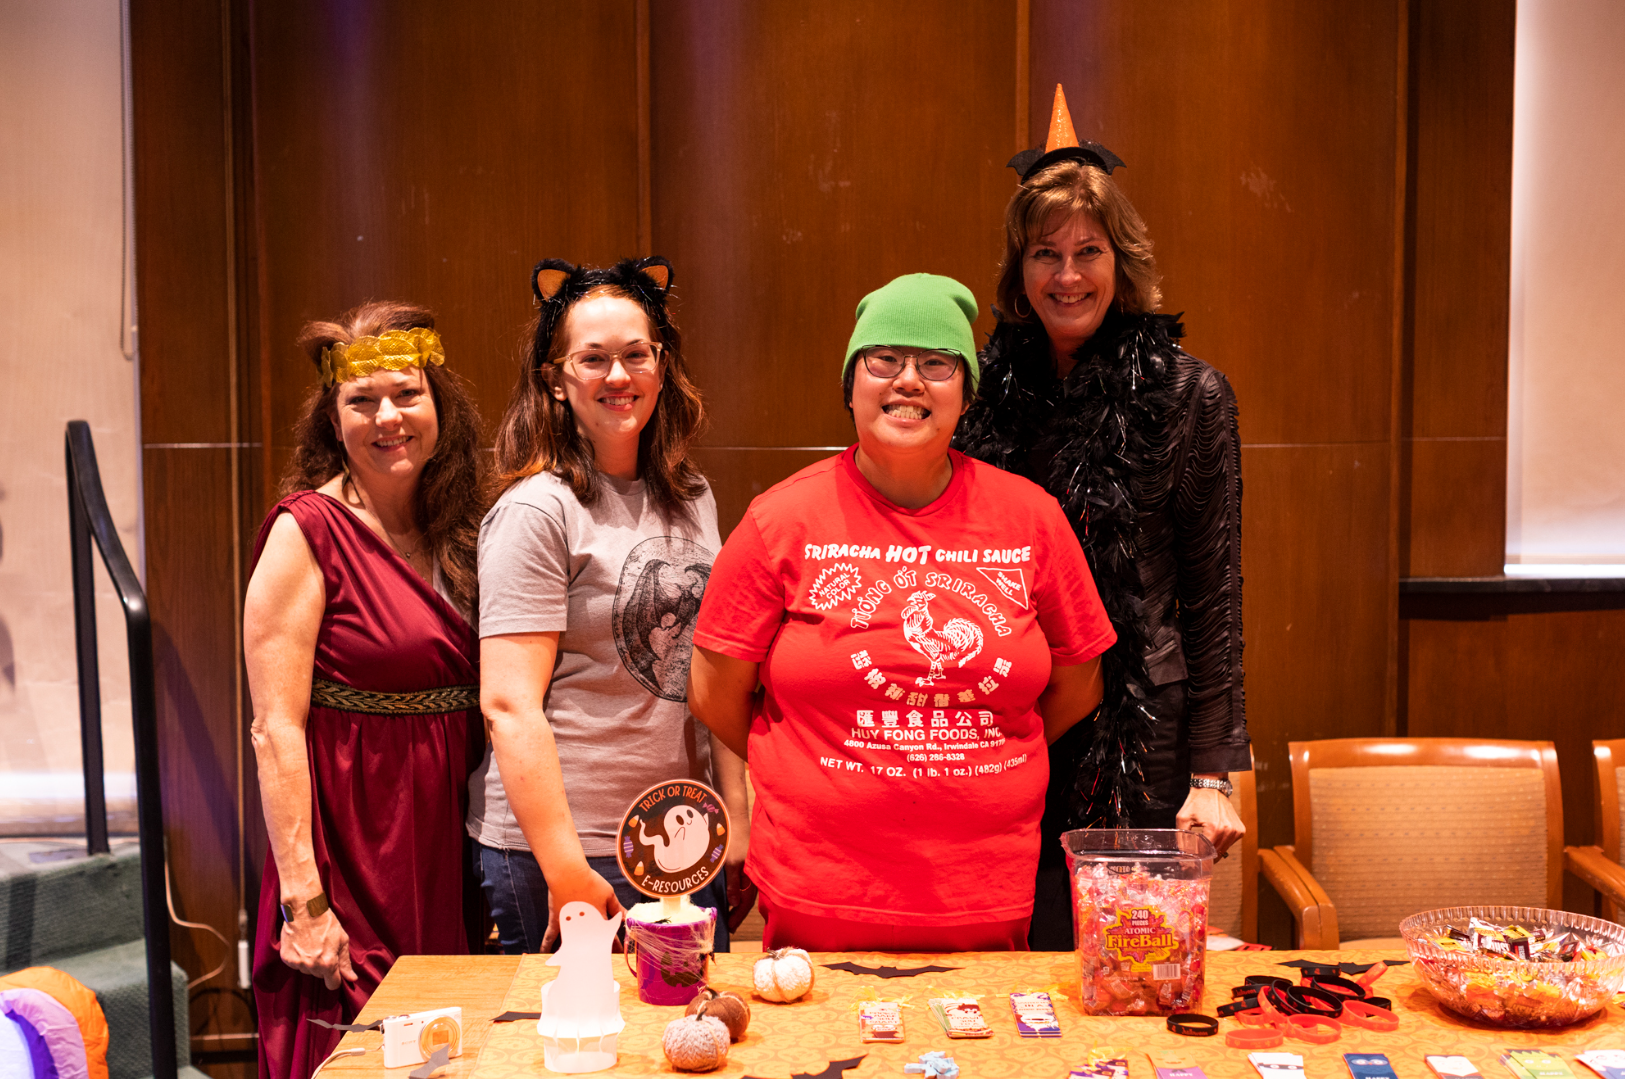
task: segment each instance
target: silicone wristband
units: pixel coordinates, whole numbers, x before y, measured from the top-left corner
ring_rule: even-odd
[[[1319,977],[1330,977],[1341,976],[1343,972],[1340,966],[1333,964],[1307,964],[1299,968],[1301,978]]]
[[[1257,1012],[1257,998],[1248,997],[1243,999],[1239,999],[1220,1006],[1215,1010],[1220,1017],[1235,1017],[1247,1012]]]
[[[1229,1047],[1251,1049],[1266,1049],[1282,1045],[1285,1037],[1279,1029],[1272,1027],[1248,1027],[1228,1031],[1225,1036],[1226,1043]]]
[[[1284,989],[1291,987],[1292,983],[1289,978],[1267,975],[1249,975],[1244,978],[1244,987],[1257,987],[1267,985],[1274,985]]]
[[[1324,990],[1310,986],[1298,986],[1287,990],[1287,995],[1296,1007],[1292,1010],[1299,1014],[1306,1014],[1335,1019],[1341,1015],[1343,1008],[1343,1001],[1337,996]]]
[[[1385,997],[1371,996],[1364,999],[1363,1003],[1372,1006],[1386,1010],[1393,1011],[1393,1006],[1391,1000]]]
[[[1232,1017],[1244,1026],[1253,1027],[1274,1026],[1284,1018],[1279,1012],[1265,1012],[1263,1009],[1256,1009],[1238,1011]]]
[[[1167,1016],[1166,1029],[1176,1034],[1191,1037],[1212,1037],[1218,1033],[1219,1023],[1217,1018],[1197,1013],[1178,1013]]]
[[[1335,1019],[1317,1015],[1301,1014],[1287,1017],[1287,1034],[1295,1039],[1317,1044],[1329,1044],[1338,1040],[1341,1036],[1342,1026]]]
[[[1343,1021],[1348,1024],[1379,1032],[1390,1032],[1398,1029],[1399,1023],[1397,1015],[1390,1009],[1374,1005],[1369,1001],[1347,1001],[1344,1005]]]
[[[1316,988],[1344,1000],[1353,999],[1364,999],[1367,995],[1364,987],[1355,982],[1343,977],[1319,976],[1306,976],[1302,986]]]

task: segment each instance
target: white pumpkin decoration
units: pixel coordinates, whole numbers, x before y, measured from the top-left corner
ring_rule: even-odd
[[[677,1069],[687,1071],[711,1071],[725,1064],[731,1040],[729,1029],[722,1020],[706,1014],[702,1011],[670,1022],[664,1032],[662,1044],[667,1059]]]
[[[756,962],[753,969],[753,982],[756,993],[768,1002],[781,1003],[794,1001],[802,997],[811,989],[814,979],[814,970],[809,954],[804,950],[797,948],[781,948],[768,953]]]

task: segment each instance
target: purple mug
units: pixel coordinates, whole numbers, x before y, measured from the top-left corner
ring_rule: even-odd
[[[696,997],[707,981],[707,964],[713,953],[713,942],[717,913],[714,908],[700,907],[705,917],[697,921],[674,925],[663,920],[643,921],[627,915],[626,963],[637,979],[639,1001],[654,1005],[686,1005]]]

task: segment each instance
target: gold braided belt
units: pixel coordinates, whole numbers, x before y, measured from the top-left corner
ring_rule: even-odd
[[[366,376],[380,370],[398,371],[410,366],[421,368],[428,364],[439,366],[445,364],[445,354],[439,337],[432,328],[419,327],[408,330],[391,330],[376,336],[363,336],[346,345],[335,343],[324,350],[320,364],[324,387]]]
[[[448,686],[417,692],[395,693],[364,690],[315,677],[312,684],[311,704],[347,712],[393,715],[431,715],[479,709],[479,685]]]

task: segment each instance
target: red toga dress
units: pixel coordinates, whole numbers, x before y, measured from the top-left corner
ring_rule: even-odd
[[[255,561],[277,516],[286,511],[296,520],[323,573],[327,601],[315,649],[313,697],[305,729],[313,803],[311,830],[314,858],[332,909],[349,938],[349,954],[359,981],[329,991],[320,978],[295,972],[279,959],[279,877],[273,855],[267,852],[254,943],[253,980],[258,1013],[260,1076],[275,1079],[304,1079],[335,1048],[342,1034],[305,1019],[350,1024],[400,954],[466,954],[470,946],[464,918],[464,825],[467,778],[482,757],[484,729],[477,705],[438,713],[425,710],[471,694],[468,689],[420,698],[373,698],[352,691],[405,695],[477,685],[476,634],[456,609],[339,501],[308,490],[282,499],[266,518],[256,543]]]

